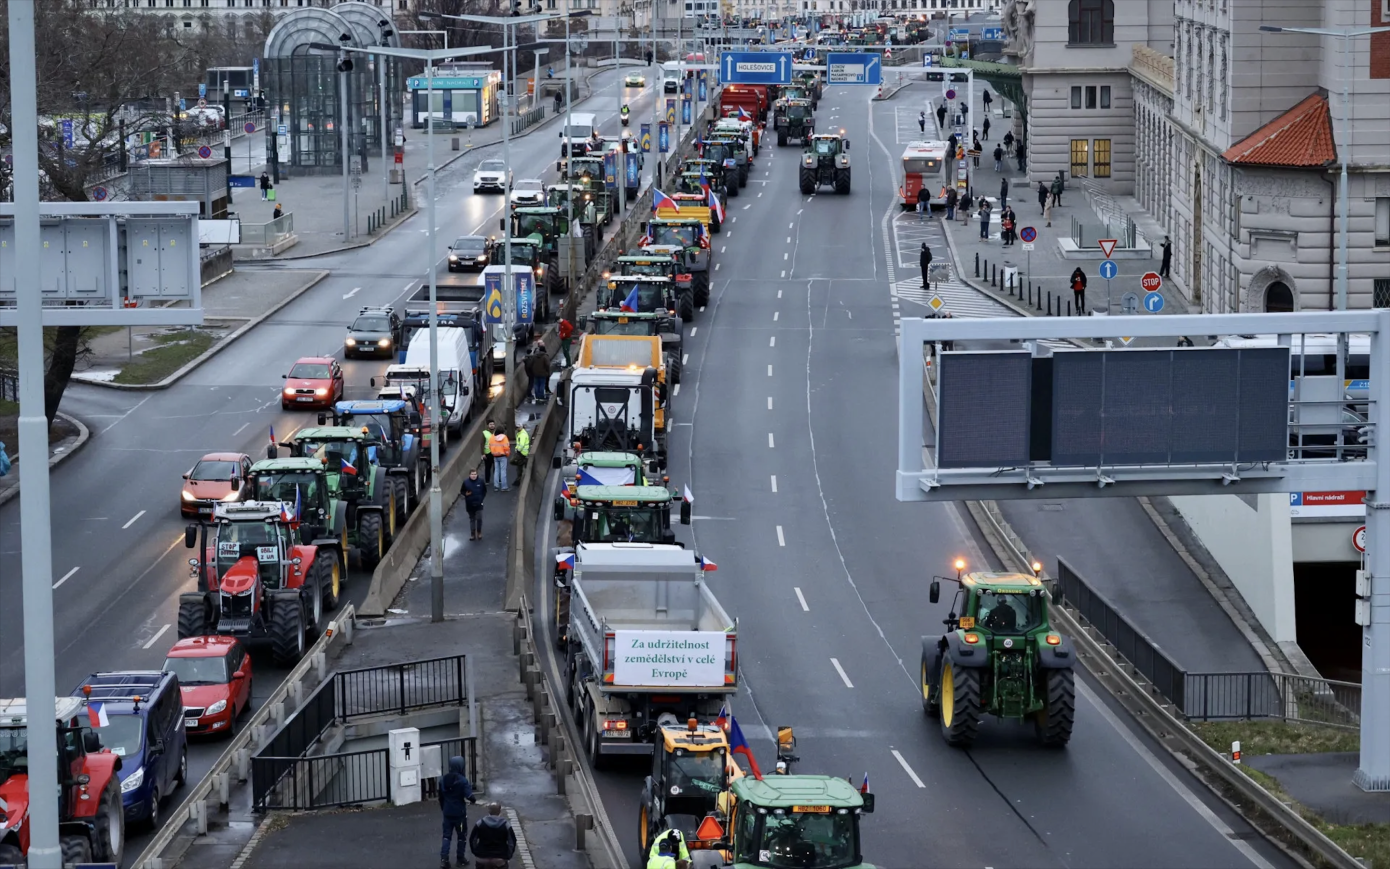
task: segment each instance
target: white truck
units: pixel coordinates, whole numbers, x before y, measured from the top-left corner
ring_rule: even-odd
[[[563,173],[565,161],[570,156],[586,156],[596,145],[597,118],[594,113],[570,112],[559,133],[561,140],[560,158],[557,162],[556,169]]]
[[[738,686],[737,621],[730,617],[704,582],[704,573],[715,568],[712,562],[679,545],[639,543],[579,543],[572,552],[556,557],[573,559],[565,666],[566,692],[591,765],[597,770],[615,755],[652,755],[660,724],[678,724],[692,717],[710,721]]]

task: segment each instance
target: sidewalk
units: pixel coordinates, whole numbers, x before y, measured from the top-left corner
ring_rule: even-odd
[[[90,431],[80,420],[60,412],[50,434],[50,448],[49,465],[50,469],[79,450],[89,439]],[[0,478],[0,506],[20,494],[20,464],[18,458],[18,437],[9,424],[14,417],[0,417],[0,442],[4,442],[6,452],[11,459],[12,465],[9,473]]]

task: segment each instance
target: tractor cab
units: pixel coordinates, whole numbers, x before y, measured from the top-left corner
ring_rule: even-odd
[[[862,859],[859,820],[874,809],[874,795],[861,793],[843,778],[813,775],[766,776],[760,780],[744,776],[731,782],[730,789],[735,805],[731,827],[726,832],[735,869],[795,867],[799,869],[873,869]]]
[[[540,243],[546,258],[550,257],[556,249],[556,241],[559,236],[568,233],[568,222],[562,209],[547,206],[545,207],[521,207],[513,209],[510,214],[512,234],[514,238],[525,238],[534,236]]]
[[[652,772],[645,780],[639,812],[639,844],[644,855],[663,830],[675,828],[681,831],[690,851],[713,849],[721,845],[719,832],[725,829],[732,804],[728,792],[731,783],[743,777],[743,772],[732,760],[727,734],[716,724],[701,725],[693,718],[685,724],[676,723],[673,715],[665,713],[653,733],[657,749],[653,752]],[[713,829],[705,822],[708,817],[715,821]]]
[[[330,417],[334,425],[342,425],[367,430],[376,442],[376,462],[386,469],[397,492],[403,516],[420,500],[428,471],[428,456],[419,432],[421,418],[411,402],[404,400],[378,399],[339,401]],[[319,414],[320,426],[329,423],[329,415]]]
[[[250,474],[251,492],[250,501],[285,503],[298,506],[297,512],[304,527],[323,526],[331,509],[329,488],[323,463],[309,458],[277,458],[259,461],[253,465]]]
[[[293,532],[286,518],[293,516],[293,506],[272,502],[246,502],[241,504],[218,505],[205,547],[207,571],[198,571],[200,588],[211,590],[225,589],[229,594],[237,594],[259,581],[271,590],[285,585],[285,571],[289,565],[289,553],[295,544]],[[185,542],[196,535],[196,524],[186,527]]]
[[[628,543],[676,544],[675,535],[671,525],[671,505],[680,496],[660,486],[627,485],[586,485],[582,483],[571,487],[570,497],[556,499],[556,519],[570,519],[573,525],[572,535],[576,543]],[[690,524],[690,504],[681,500],[678,518],[681,524]],[[579,480],[594,479],[594,475],[581,469]]]
[[[677,292],[674,282],[667,276],[634,276],[610,276],[598,299],[598,308],[635,313],[659,313],[674,317],[677,310]]]
[[[365,425],[356,427],[343,425],[304,428],[298,431],[282,445],[290,448],[293,456],[318,459],[325,467],[330,492],[348,502],[372,499],[374,478],[373,470],[381,464],[378,451],[382,444],[377,432]]]

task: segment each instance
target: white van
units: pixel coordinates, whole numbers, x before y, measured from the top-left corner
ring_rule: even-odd
[[[569,156],[572,142],[575,157],[587,154],[597,127],[597,119],[594,113],[573,112],[568,115],[567,123],[562,123],[559,135],[562,141],[560,152],[561,159]]]
[[[453,435],[461,435],[464,425],[470,416],[475,395],[468,329],[451,327],[437,329],[439,341],[437,361],[441,386],[440,397],[441,413]],[[430,335],[428,330],[422,329],[413,334],[403,363],[389,366],[385,374],[387,386],[413,386],[422,401],[429,401]]]
[[[678,61],[668,61],[661,65],[663,80],[663,93],[676,93],[679,89],[679,84],[681,77],[680,65]]]

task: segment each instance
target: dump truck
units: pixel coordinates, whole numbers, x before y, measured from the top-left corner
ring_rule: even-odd
[[[799,183],[801,194],[812,195],[821,185],[832,185],[837,194],[849,194],[851,189],[851,175],[849,151],[850,141],[839,133],[812,135],[805,143],[799,170]]]
[[[567,698],[581,732],[582,747],[594,769],[602,769],[614,756],[652,755],[660,720],[712,719],[738,687],[737,626],[705,583],[704,574],[715,566],[694,551],[673,544],[620,543],[579,543],[569,557],[573,559],[568,640],[564,663]]]
[[[769,97],[766,85],[730,84],[724,87],[720,95],[719,103],[721,114],[728,116],[731,111],[738,117],[740,111],[754,121],[765,122],[769,104]]]
[[[570,464],[587,451],[613,451],[638,453],[643,461],[659,470],[665,467],[669,415],[666,406],[666,390],[654,365],[616,368],[577,366],[569,370],[564,403],[569,414],[568,430],[561,451],[562,464]],[[604,340],[642,340],[617,336],[602,336]],[[586,336],[586,342],[597,336]]]

